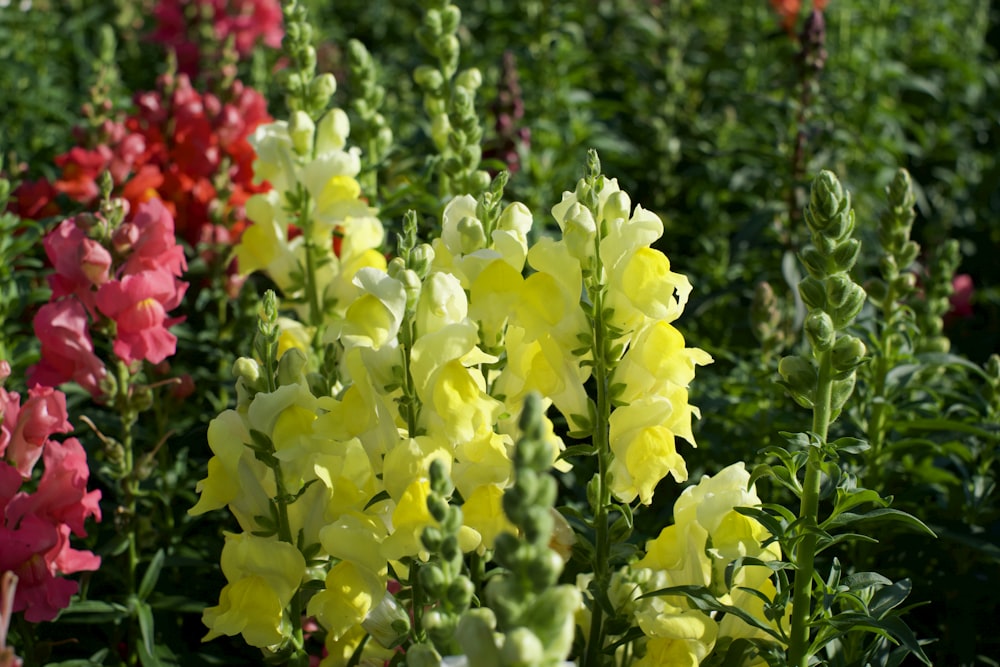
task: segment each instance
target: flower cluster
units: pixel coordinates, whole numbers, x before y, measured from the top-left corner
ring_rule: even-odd
[[[53,300],[40,308],[34,319],[35,332],[41,343],[41,361],[29,370],[29,384],[52,386],[73,380],[97,398],[105,392],[101,381],[108,375],[104,364],[94,351],[91,329],[113,330],[113,353],[127,365],[142,359],[157,364],[175,353],[176,337],[167,329],[180,320],[168,318],[167,313],[179,305],[188,284],[179,279],[187,267],[183,251],[176,242],[172,217],[160,200],[153,199],[140,205],[130,221],[120,220],[120,211],[110,216],[81,215],[63,221],[44,238],[46,253],[55,270],[49,277]]]
[[[687,391],[696,366],[712,360],[704,351],[685,347],[683,337],[670,323],[680,315],[691,286],[651,244],[663,233],[659,218],[631,202],[612,179],[591,178],[552,210],[564,234],[561,240],[544,238],[529,249],[532,213],[521,203],[501,207],[502,184],[476,199],[466,195],[452,199],[443,211],[441,236],[430,245],[417,243],[415,217],[408,218],[397,257],[387,264],[374,248],[381,240],[381,225],[358,195],[356,153],[343,150],[347,123],[335,109],[314,125],[302,114],[257,130],[258,174],[275,188],[248,201],[252,224],[238,250],[242,270],[263,269],[289,295],[302,298],[308,286],[311,248],[322,318],[322,343],[338,357],[337,377],[323,379],[315,372],[308,329],[273,318],[273,348],[261,347],[261,362],[241,358],[235,368],[240,403],[213,420],[208,435],[213,454],[193,514],[228,506],[245,532],[228,537],[223,566],[229,583],[204,619],[213,636],[242,633],[248,643],[275,651],[292,640],[296,611],[288,607],[296,589],[325,570],[323,589],[312,597],[305,612],[316,618],[327,633],[328,665],[345,664],[364,637],[364,622],[387,602],[390,571],[402,577],[428,556],[420,539],[425,529],[437,523],[428,509],[431,461],[442,461],[463,511],[458,543],[464,552],[491,553],[498,535],[513,528],[502,510],[502,498],[513,480],[512,451],[519,428],[514,420],[529,393],[541,393],[545,408],[554,404],[580,438],[599,430],[597,411],[584,386],[598,364],[618,406],[602,422],[612,459],[612,491],[622,502],[651,502],[655,485],[667,475],[686,480],[686,468],[674,445],[675,435],[693,441]],[[548,418],[542,418],[551,464],[568,470],[569,462],[555,460],[565,447]],[[239,556],[241,566],[227,565],[232,554],[263,553],[271,548],[285,559]],[[250,586],[260,588],[254,605],[241,602]],[[309,227],[293,234],[292,220],[305,217]],[[329,239],[342,233],[338,258]],[[581,292],[592,302],[580,307]]]
[[[115,183],[115,194],[128,201],[132,209],[154,197],[162,200],[176,222],[176,232],[193,245],[201,241],[228,241],[231,235],[238,237],[244,223],[243,205],[251,194],[267,189],[266,184],[252,184],[254,152],[247,139],[257,126],[270,120],[262,95],[236,80],[222,98],[195,90],[187,75],[160,77],[158,90],[136,94],[134,111],[120,121],[105,120],[90,147],[78,146],[55,158],[62,174],[51,184],[44,181],[24,182],[16,192],[21,217],[38,217],[55,213],[54,197],[60,194],[91,208],[100,196],[98,177],[108,171]]]
[[[764,563],[781,559],[781,550],[764,527],[757,521],[736,511],[739,507],[758,507],[761,502],[753,487],[749,486],[750,476],[741,462],[729,466],[713,476],[704,476],[698,484],[685,489],[674,505],[674,524],[663,529],[657,538],[646,544],[646,555],[634,565],[619,585],[628,592],[630,610],[645,636],[644,657],[634,663],[637,667],[651,667],[664,664],[697,666],[718,644],[724,646],[738,638],[774,640],[774,636],[730,613],[719,622],[709,614],[696,608],[682,596],[650,596],[639,599],[640,595],[675,586],[700,586],[712,591],[720,602],[746,612],[780,636],[787,626],[781,628],[765,614],[764,599],[773,600],[776,592],[771,576],[773,570],[761,565],[740,566],[729,579],[725,571],[738,559],[751,558]]]
[[[259,42],[273,48],[280,47],[283,35],[281,3],[277,0],[197,0],[193,2],[181,0],[160,0],[152,11],[158,25],[151,35],[152,40],[162,44],[176,54],[179,70],[183,73],[193,76],[197,73],[204,57],[203,48],[208,45],[223,45],[232,39],[232,45],[240,57],[247,57]]]
[[[99,505],[100,491],[86,491],[89,474],[84,448],[74,437],[61,442],[50,439],[53,434],[71,432],[64,394],[47,387],[30,388],[28,398],[22,406],[20,395],[0,387],[0,575],[15,573],[17,584],[12,606],[13,612],[24,611],[25,619],[31,622],[51,620],[66,606],[78,587],[77,583],[59,576],[76,572],[97,570],[101,557],[69,547],[70,535],[86,536],[84,523],[88,517],[101,518]],[[0,385],[10,375],[10,368],[6,361],[0,361]],[[32,478],[39,459],[43,462],[43,471],[37,481]]]
[[[377,249],[383,242],[384,230],[374,211],[362,197],[360,185],[356,178],[361,168],[358,149],[345,149],[350,127],[346,113],[336,108],[329,111],[315,124],[303,110],[294,113],[291,122],[279,121],[258,127],[250,139],[258,157],[253,164],[255,183],[268,182],[273,189],[253,196],[246,202],[246,213],[252,224],[245,231],[236,250],[240,271],[244,274],[261,271],[267,274],[287,299],[302,304],[300,312],[309,325],[321,324],[334,315],[342,315],[359,291],[352,281],[359,270],[365,267],[385,269],[386,259]],[[307,291],[318,284],[322,291]]]

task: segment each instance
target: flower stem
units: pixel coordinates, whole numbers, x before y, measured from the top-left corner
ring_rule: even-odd
[[[796,667],[806,667],[809,659],[809,622],[817,540],[817,535],[811,532],[804,535],[798,547],[795,561],[797,567],[793,589],[793,603],[789,647],[789,665]],[[831,416],[832,389],[833,385],[831,351],[819,352],[819,369],[816,394],[813,411],[813,431],[821,444],[825,443]],[[807,527],[815,527],[817,523],[820,486],[820,469],[822,461],[822,450],[817,446],[810,447],[803,486],[799,516]]]

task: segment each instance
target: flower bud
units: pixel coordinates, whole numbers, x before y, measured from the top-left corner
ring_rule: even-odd
[[[826,297],[826,289],[822,281],[812,277],[808,277],[799,282],[799,292],[806,306],[812,310],[821,310],[825,309],[827,304]]]
[[[842,373],[849,372],[854,370],[863,363],[866,352],[866,348],[863,342],[855,336],[849,335],[844,335],[837,340],[833,347],[831,359],[834,370]]]
[[[899,265],[905,268],[910,266],[916,259],[920,251],[920,245],[913,241],[908,241],[903,247],[899,254]]]
[[[296,111],[292,113],[289,124],[289,133],[294,150],[301,156],[308,156],[312,151],[315,126],[312,120],[306,112],[302,111]]]
[[[817,352],[824,352],[828,350],[833,346],[836,334],[832,320],[828,314],[820,310],[815,310],[810,312],[805,321],[804,328],[807,337],[812,348]]]
[[[448,145],[448,137],[451,131],[451,125],[447,113],[440,113],[432,115],[431,136],[437,149],[440,151],[444,150]]]
[[[330,73],[322,73],[312,79],[309,85],[309,89],[308,94],[311,100],[317,108],[322,109],[326,107],[331,97],[335,94],[337,86],[335,77]]]
[[[237,381],[241,380],[250,387],[256,386],[260,379],[260,365],[254,360],[247,357],[240,357],[234,363],[232,369],[232,374]]]
[[[457,228],[461,238],[460,247],[462,254],[469,254],[485,247],[486,241],[485,232],[481,221],[475,218],[466,216],[459,221]]]
[[[457,31],[461,20],[461,13],[459,8],[453,4],[448,4],[440,11],[440,28],[442,32],[449,33],[453,33]]]
[[[567,211],[563,223],[563,238],[570,255],[579,261],[584,268],[588,267],[592,261],[595,250],[594,243],[597,231],[596,224],[590,210],[575,202]]]
[[[405,608],[401,606],[391,593],[385,593],[378,605],[370,611],[362,623],[362,628],[384,648],[391,649],[399,645],[407,638],[410,628],[409,615]]]
[[[532,631],[525,627],[517,627],[507,633],[501,651],[501,660],[504,665],[531,665],[542,664],[545,652],[542,642]]]
[[[810,275],[815,278],[821,279],[830,273],[831,269],[827,257],[821,253],[815,246],[810,244],[805,246],[800,253],[799,257]]]
[[[810,397],[815,389],[818,377],[817,372],[811,360],[796,355],[783,357],[779,362],[778,371],[783,379],[785,385],[798,401],[800,397]]]
[[[612,221],[620,219],[626,220],[629,219],[631,210],[631,202],[627,193],[619,190],[610,194],[604,204],[602,211],[602,218],[606,221]]]
[[[427,65],[421,65],[415,69],[413,76],[415,81],[420,88],[426,91],[431,92],[438,90],[444,85],[444,81],[443,77],[439,71],[432,67]]]
[[[418,277],[427,277],[435,257],[435,253],[432,246],[425,243],[418,245],[410,251],[409,260],[409,267],[416,273]]]
[[[343,149],[350,132],[350,123],[347,115],[342,109],[333,108],[321,117],[316,129],[316,150],[320,155]]]
[[[838,329],[842,329],[851,323],[860,311],[867,296],[863,288],[859,285],[852,282],[847,290],[847,293],[842,305],[833,309],[830,314],[833,319],[834,324]]]
[[[476,91],[482,84],[482,75],[479,69],[473,67],[462,71],[456,78],[456,85],[457,85],[470,91]]]
[[[303,379],[303,372],[306,366],[308,360],[304,352],[296,347],[290,347],[282,355],[278,363],[278,380],[280,385],[296,384]]]
[[[116,253],[123,255],[130,251],[133,246],[139,240],[140,234],[139,228],[134,223],[124,223],[115,230],[112,236],[112,247]]]

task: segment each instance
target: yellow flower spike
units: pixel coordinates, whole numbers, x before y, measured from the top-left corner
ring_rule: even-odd
[[[201,496],[197,504],[187,511],[191,515],[199,515],[209,511],[223,507],[237,497],[240,491],[238,468],[245,449],[244,443],[249,441],[250,437],[241,415],[234,410],[226,410],[210,422],[207,435],[209,445],[214,455],[208,462],[208,476],[197,483],[196,490]]]
[[[517,529],[505,516],[502,505],[503,490],[498,485],[486,484],[478,488],[469,495],[462,506],[464,524],[478,533],[483,543],[476,548],[492,549],[496,536],[505,531],[517,534]]]
[[[335,640],[340,639],[355,626],[360,624],[386,593],[386,580],[374,572],[349,561],[342,561],[331,568],[326,577],[325,589],[315,594],[310,600],[307,606],[307,615],[314,616]]]

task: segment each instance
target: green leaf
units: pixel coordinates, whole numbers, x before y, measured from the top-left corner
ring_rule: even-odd
[[[659,596],[684,596],[698,609],[702,611],[711,611],[722,612],[734,615],[753,627],[757,628],[781,642],[781,637],[771,626],[742,609],[721,603],[708,588],[701,586],[684,585],[655,590],[639,597],[641,598]]]
[[[140,600],[146,600],[154,589],[158,580],[165,558],[165,552],[161,547],[153,557],[143,576],[138,589],[138,596]]]
[[[135,607],[135,611],[139,621],[141,641],[137,644],[137,648],[143,667],[161,667],[162,664],[155,654],[155,632],[152,608],[146,602],[137,600]]]
[[[893,521],[900,522],[918,531],[933,537],[937,537],[935,533],[925,524],[914,516],[900,510],[892,508],[877,508],[862,514],[847,512],[842,513],[829,519],[823,523],[822,528],[826,530],[845,526],[853,523],[869,521]]]
[[[129,617],[129,609],[121,604],[94,600],[86,600],[82,601],[74,599],[69,606],[60,613],[58,620],[65,623],[114,623]]]
[[[846,577],[842,580],[842,584],[850,591],[855,591],[862,590],[876,586],[891,586],[893,582],[877,572],[857,572]]]

